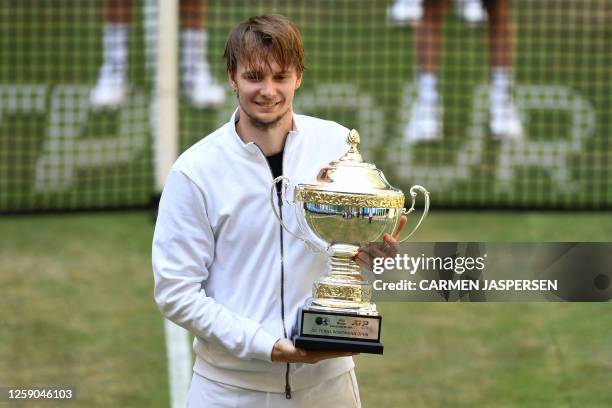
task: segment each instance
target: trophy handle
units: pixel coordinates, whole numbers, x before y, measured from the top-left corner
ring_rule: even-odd
[[[325,251],[314,244],[310,240],[291,231],[283,221],[281,214],[279,212],[274,199],[276,193],[276,186],[278,182],[282,182],[281,190],[278,194],[280,200],[294,207],[293,203],[285,198],[289,182],[289,178],[285,176],[279,176],[273,180],[270,192],[270,203],[274,214],[281,227],[294,237],[303,242],[314,252],[318,252],[325,253]]]
[[[430,202],[429,197],[429,192],[423,187],[419,185],[415,185],[410,188],[410,195],[412,199],[411,207],[407,210],[402,208],[402,215],[410,214],[414,210],[417,193],[415,190],[419,190],[423,194],[425,199],[425,203],[423,213],[421,217],[416,225],[408,235],[398,242],[404,242],[414,234],[421,224],[424,219],[428,214]]]

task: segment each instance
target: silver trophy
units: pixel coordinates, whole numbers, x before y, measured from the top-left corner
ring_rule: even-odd
[[[360,139],[356,130],[351,130],[347,139],[349,150],[345,155],[320,169],[314,184],[300,184],[295,187],[293,200],[287,200],[287,192],[290,181],[285,175],[275,179],[271,187],[271,204],[277,220],[287,232],[304,242],[309,248],[329,256],[329,272],[313,283],[313,295],[300,310],[294,342],[297,347],[315,350],[332,350],[382,354],[383,348],[380,338],[382,317],[378,314],[376,305],[371,302],[372,284],[361,276],[360,267],[354,260],[361,243],[381,241],[385,233],[393,234],[397,228],[401,215],[408,214],[414,210],[417,190],[424,194],[424,211],[413,230],[400,241],[405,241],[417,230],[429,211],[429,192],[424,188],[415,184],[410,190],[412,205],[407,211],[404,207],[405,195],[387,182],[382,172],[372,164],[364,162],[357,149]],[[282,182],[281,199],[295,209],[299,231],[291,232],[283,222],[274,203],[276,184]]]

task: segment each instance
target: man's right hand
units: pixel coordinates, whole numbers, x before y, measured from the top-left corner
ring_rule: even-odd
[[[284,338],[278,340],[274,345],[271,356],[274,362],[304,363],[313,364],[326,359],[356,355],[359,353],[345,352],[319,351],[305,350],[294,346],[291,340]]]

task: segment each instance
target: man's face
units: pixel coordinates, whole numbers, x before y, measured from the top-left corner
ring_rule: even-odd
[[[301,77],[296,72],[294,68],[287,68],[283,70],[276,62],[272,61],[269,65],[269,69],[264,63],[261,69],[250,68],[241,63],[238,64],[234,78],[229,78],[237,92],[241,113],[247,116],[253,126],[262,129],[267,129],[275,127],[285,118],[291,115],[294,95],[301,83]]]

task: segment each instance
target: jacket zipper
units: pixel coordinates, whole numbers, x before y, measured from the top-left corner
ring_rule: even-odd
[[[285,323],[284,293],[284,260],[283,229],[282,225],[279,225],[280,235],[281,266],[281,316],[284,338],[288,338]],[[285,395],[286,399],[292,399],[292,390],[289,381],[290,367],[290,363],[286,363],[285,380]],[[281,221],[283,220],[281,189],[277,187],[277,204],[278,204]],[[274,180],[274,174],[273,174],[267,159],[261,150],[259,149],[263,156],[272,177]],[[283,155],[283,162],[284,160],[284,153]]]
[[[280,232],[280,238],[281,260],[281,316],[283,328],[283,333],[285,338],[287,338],[287,333],[285,323],[284,296],[284,256],[283,233],[283,228],[279,224]],[[289,383],[290,364],[286,362],[285,383],[285,395],[286,399],[292,399],[291,391],[291,387]],[[279,210],[281,221],[283,220],[281,190],[277,189],[277,194]]]

